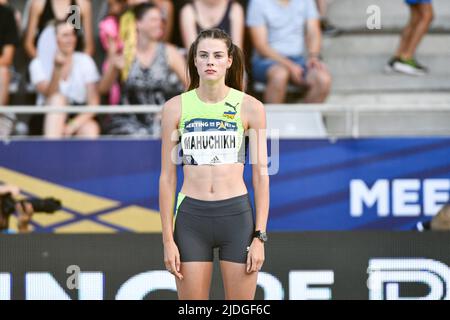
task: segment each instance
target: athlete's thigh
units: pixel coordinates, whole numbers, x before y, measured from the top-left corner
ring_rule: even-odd
[[[180,272],[183,276],[183,280],[176,279],[176,283],[179,300],[204,300],[209,299],[209,293],[210,289],[211,279],[213,268],[213,262],[208,262],[201,261],[197,262],[182,262],[180,268]]]
[[[226,300],[253,300],[255,295],[257,280],[258,272],[246,273],[246,264],[227,261],[221,260],[220,264]]]

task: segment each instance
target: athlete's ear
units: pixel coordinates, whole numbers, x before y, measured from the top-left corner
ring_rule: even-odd
[[[229,69],[231,67],[233,60],[232,56],[229,56],[228,58],[227,69]]]

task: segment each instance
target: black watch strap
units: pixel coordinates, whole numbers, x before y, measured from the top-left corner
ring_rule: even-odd
[[[259,230],[258,230],[254,232],[253,237],[256,238],[257,238],[263,242],[267,242],[268,238],[267,233]]]

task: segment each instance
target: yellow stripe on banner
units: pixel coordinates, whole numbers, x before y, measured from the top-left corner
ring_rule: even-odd
[[[162,232],[162,228],[161,224],[160,213],[156,211],[144,208],[137,206],[129,206],[129,207],[121,209],[105,214],[101,215],[98,219],[115,225],[127,228],[136,232],[153,232],[158,233]]]
[[[55,229],[55,233],[116,233],[117,231],[109,227],[90,221],[85,220],[85,221],[76,222],[69,225],[56,228]]]
[[[96,196],[52,183],[23,174],[0,166],[0,180],[8,184],[13,184],[19,186],[22,190],[40,198],[53,197],[61,200],[64,207],[78,212],[81,214],[88,215],[99,211],[108,209],[116,206],[120,203],[105,198]]]

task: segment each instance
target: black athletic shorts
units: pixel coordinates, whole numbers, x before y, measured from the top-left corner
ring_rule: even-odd
[[[219,260],[241,263],[246,263],[247,257],[247,249],[253,240],[254,224],[253,212],[248,194],[238,196],[223,200],[211,201],[198,200],[179,193],[178,196],[174,227],[174,239],[179,249],[181,262],[204,261],[213,261],[214,256],[213,253],[214,248],[219,248]]]

